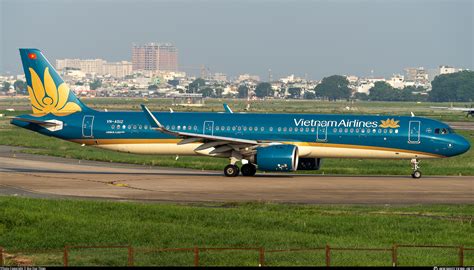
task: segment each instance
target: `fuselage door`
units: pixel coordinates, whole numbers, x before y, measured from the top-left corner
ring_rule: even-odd
[[[89,115],[85,115],[83,118],[82,127],[82,136],[88,138],[92,138],[93,136],[93,126],[94,116]]]
[[[408,143],[415,144],[419,144],[420,142],[420,129],[421,131],[420,124],[421,126],[420,121],[410,121],[409,124],[409,128]]]
[[[327,126],[323,127],[322,126],[318,126],[317,129],[317,141],[327,141]]]
[[[204,121],[203,128],[203,134],[208,135],[213,135],[214,123],[214,121]]]

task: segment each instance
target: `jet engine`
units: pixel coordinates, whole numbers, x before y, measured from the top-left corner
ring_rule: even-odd
[[[254,162],[258,165],[258,170],[269,171],[295,171],[297,168],[299,158],[298,155],[298,147],[293,145],[282,144],[280,145],[272,145],[264,147],[260,147],[256,149],[257,152],[254,158]]]
[[[300,158],[298,163],[298,167],[297,170],[319,170],[321,165],[321,158]]]

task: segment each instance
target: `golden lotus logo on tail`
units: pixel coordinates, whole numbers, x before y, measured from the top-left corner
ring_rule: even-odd
[[[380,123],[379,127],[384,128],[396,128],[401,127],[397,124],[399,123],[398,119],[396,122],[394,119],[388,119],[386,120],[381,120],[381,125]]]
[[[64,83],[63,83],[57,87],[51,75],[47,66],[44,71],[43,82],[36,72],[31,68],[29,68],[32,85],[27,87],[31,101],[33,110],[33,116],[42,116],[51,113],[57,116],[64,116],[81,111],[80,106],[73,102],[67,102],[68,100],[70,91],[68,86]]]

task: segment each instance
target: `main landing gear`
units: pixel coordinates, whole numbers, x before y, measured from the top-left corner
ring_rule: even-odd
[[[234,177],[238,176],[239,172],[239,167],[234,164],[230,164],[225,167],[224,172],[225,176],[230,177]]]
[[[410,175],[414,178],[417,179],[421,178],[422,174],[420,170],[419,161],[417,159],[412,159],[411,162],[412,167],[413,171],[414,172]]]
[[[257,170],[255,165],[251,164],[252,163],[249,163],[242,165],[241,170],[243,176],[253,176],[255,175]]]
[[[235,177],[239,175],[240,170],[241,171],[243,176],[254,176],[256,173],[256,166],[250,163],[248,163],[243,165],[239,171],[239,167],[238,166],[234,164],[230,164],[225,167],[224,172],[225,176],[230,177]]]

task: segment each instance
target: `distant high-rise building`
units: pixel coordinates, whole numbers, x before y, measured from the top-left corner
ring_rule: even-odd
[[[177,48],[173,45],[169,43],[148,43],[143,45],[137,44],[133,44],[132,49],[132,62],[133,70],[163,71],[178,71],[178,53]]]
[[[56,69],[61,70],[68,68],[71,69],[76,69],[80,70],[85,74],[110,75],[118,78],[122,78],[128,75],[132,74],[132,63],[126,61],[116,62],[108,62],[102,59],[56,59]]]
[[[178,52],[176,47],[170,44],[163,44],[159,46],[158,68],[158,70],[163,71],[178,71]]]
[[[133,44],[132,49],[132,66],[133,70],[157,70],[158,62],[158,46],[152,43],[148,44],[142,45]]]
[[[56,60],[56,67],[59,71],[65,68],[72,68],[79,69],[85,73],[91,74],[95,73],[96,74],[101,74],[103,69],[103,65],[107,62],[105,60],[101,59],[84,59],[86,60],[80,59],[60,59]]]

